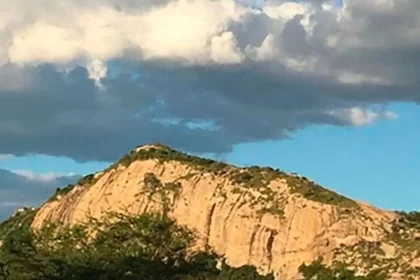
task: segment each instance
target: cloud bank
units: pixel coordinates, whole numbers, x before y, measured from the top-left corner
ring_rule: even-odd
[[[99,160],[112,161],[134,146],[149,142],[161,142],[193,152],[227,153],[235,144],[289,137],[293,131],[313,125],[364,126],[380,120],[397,118],[396,114],[385,109],[390,102],[420,102],[418,68],[420,64],[420,1],[402,0],[396,4],[390,0],[344,0],[343,7],[333,5],[337,1],[317,0],[296,2],[279,0],[256,1],[253,8],[232,0],[94,0],[90,1],[72,0],[41,0],[34,2],[0,0],[0,154],[22,155],[36,153],[69,157],[79,161]]]
[[[80,176],[69,174],[37,174],[33,172],[23,170],[11,172],[11,171],[0,169],[0,221],[10,216],[17,208],[21,207],[38,206],[54,193],[57,187],[62,187],[75,182]]]

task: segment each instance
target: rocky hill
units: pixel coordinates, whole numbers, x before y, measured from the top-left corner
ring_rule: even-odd
[[[76,184],[60,190],[36,212],[31,227],[38,231],[46,222],[62,222],[68,225],[75,225],[93,218],[101,219],[107,213],[117,211],[130,215],[159,211],[166,213],[180,224],[192,229],[198,237],[195,250],[211,249],[226,258],[229,265],[236,267],[248,264],[256,266],[262,274],[274,272],[276,279],[292,280],[298,279],[298,269],[301,264],[313,262],[321,257],[326,265],[337,266],[344,264],[363,275],[378,268],[388,272],[389,279],[420,279],[420,219],[416,213],[399,213],[383,210],[364,203],[352,200],[322,187],[306,178],[270,168],[253,167],[242,168],[185,154],[162,145],[146,145],[135,149],[104,171],[84,177]]]

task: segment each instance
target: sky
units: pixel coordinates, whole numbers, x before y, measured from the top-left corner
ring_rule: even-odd
[[[420,153],[419,104],[420,28],[419,1],[361,0],[254,1],[216,0],[68,0],[0,1],[0,220],[21,206],[39,204],[51,195],[56,188],[74,181],[78,176],[99,171],[136,146],[153,142],[162,142],[174,148],[240,165],[264,165],[302,174],[338,192],[383,208],[412,211],[419,209]]]

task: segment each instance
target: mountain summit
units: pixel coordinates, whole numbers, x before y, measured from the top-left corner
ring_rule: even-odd
[[[298,268],[303,263],[309,263],[321,258],[324,263],[331,266],[344,264],[362,274],[366,274],[374,269],[385,269],[391,279],[419,279],[420,258],[418,249],[420,244],[418,227],[420,219],[414,214],[386,211],[367,204],[350,199],[327,189],[304,177],[265,167],[254,166],[242,168],[211,160],[189,155],[159,144],[137,147],[104,171],[86,176],[76,184],[58,190],[37,212],[30,227],[40,229],[46,222],[61,222],[69,226],[88,221],[91,217],[101,219],[106,213],[115,211],[130,215],[161,211],[165,212],[178,223],[192,229],[197,235],[196,250],[205,250],[210,248],[226,258],[228,264],[232,266],[254,265],[264,274],[273,272],[276,279],[293,280],[298,278]]]

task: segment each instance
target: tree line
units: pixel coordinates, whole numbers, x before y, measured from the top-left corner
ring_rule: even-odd
[[[88,223],[71,227],[51,223],[44,225],[42,229],[36,232],[30,229],[28,219],[14,218],[0,225],[0,232],[4,232],[0,249],[0,280],[79,280],[83,279],[112,280],[275,280],[273,275],[260,275],[255,267],[247,265],[237,268],[230,267],[214,253],[208,252],[191,253],[189,249],[194,241],[194,234],[185,227],[178,225],[166,215],[158,214],[143,214],[136,217],[113,213],[105,219],[97,220],[91,219]],[[378,273],[365,277],[356,276],[355,273],[345,268],[336,269],[326,268],[319,260],[309,265],[302,265],[299,270],[303,276],[302,280],[382,280],[386,277]],[[27,215],[23,213],[18,215]]]

